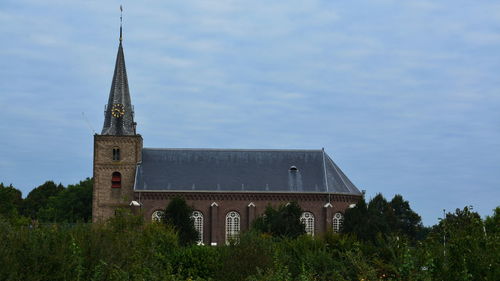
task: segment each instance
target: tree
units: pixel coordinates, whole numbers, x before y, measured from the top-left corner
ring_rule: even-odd
[[[285,205],[281,205],[277,210],[270,206],[266,208],[264,215],[256,219],[253,224],[253,228],[261,232],[269,234],[276,237],[282,237],[295,238],[306,233],[304,224],[301,223],[300,218],[302,214],[302,210],[297,202],[292,202]]]
[[[408,201],[405,201],[401,195],[397,195],[389,202],[384,198],[382,194],[378,194],[366,205],[364,198],[360,200],[354,208],[347,209],[345,214],[343,228],[342,232],[354,234],[363,241],[375,241],[379,234],[386,236],[391,234],[400,235],[406,235],[413,240],[421,233],[423,228],[421,222],[420,216],[413,211],[410,207]]]
[[[484,222],[485,224],[485,230],[488,234],[489,235],[500,235],[500,206],[494,209],[494,214],[491,216],[487,216],[487,217]]]
[[[38,216],[41,221],[58,222],[68,222],[72,223],[77,222],[87,222],[91,221],[92,211],[92,195],[93,183],[92,179],[88,178],[74,185],[70,185],[55,196],[50,197],[46,206],[41,208],[38,213]]]
[[[395,225],[395,221],[396,221],[393,210],[385,198],[380,192],[368,203],[368,215],[370,228],[373,235],[374,236],[379,233],[383,234],[387,234],[391,232],[391,226]]]
[[[0,214],[7,218],[11,218],[15,217],[19,214],[22,204],[22,192],[17,189],[11,185],[8,186],[4,186],[3,183],[0,183]]]
[[[427,240],[429,245],[434,245],[431,249],[433,252],[435,268],[434,271],[441,274],[433,279],[460,280],[497,280],[500,275],[500,255],[498,250],[499,244],[499,237],[496,235],[488,235],[485,230],[485,226],[478,213],[474,212],[470,206],[463,209],[458,209],[453,213],[447,213],[445,218],[440,221],[438,225],[434,226]]]
[[[167,206],[164,213],[162,221],[167,224],[172,226],[179,234],[179,241],[181,245],[186,245],[193,244],[197,241],[198,237],[198,233],[194,226],[194,223],[192,218],[193,208],[188,206],[184,198],[180,197],[174,197]]]
[[[393,231],[406,235],[412,239],[416,239],[423,226],[422,225],[420,216],[411,209],[408,201],[405,201],[401,195],[395,195],[389,204],[394,214],[394,220],[391,225]]]
[[[52,181],[47,181],[42,185],[32,190],[28,195],[24,201],[23,206],[23,213],[24,215],[33,219],[38,219],[38,212],[43,208],[47,207],[48,202],[50,197],[58,195],[65,188],[61,184],[57,185]]]
[[[354,208],[348,209],[346,210],[344,218],[343,228],[342,232],[345,233],[355,234],[360,239],[364,241],[375,241],[378,234],[385,234],[389,233],[389,229],[390,221],[394,221],[393,213],[387,201],[381,194],[377,194],[367,205],[364,198],[359,201]]]
[[[355,207],[346,210],[344,215],[344,219],[342,227],[341,232],[347,234],[354,234],[358,238],[365,241],[370,239],[371,232],[369,223],[368,212],[368,207],[363,196],[357,203]]]

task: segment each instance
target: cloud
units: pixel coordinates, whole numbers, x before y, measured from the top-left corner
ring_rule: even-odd
[[[500,104],[496,71],[500,62],[497,52],[500,41],[496,32],[500,27],[498,4],[460,1],[364,1],[360,3],[321,1],[248,1],[124,2],[124,43],[130,86],[139,130],[144,137],[146,146],[173,147],[326,148],[350,178],[370,195],[380,192],[388,194],[402,193],[423,216],[426,224],[434,223],[436,215],[444,207],[449,209],[475,203],[482,214],[489,213],[494,205],[490,199],[499,192],[494,188],[499,179],[492,167],[498,162],[499,116],[496,109]],[[0,181],[12,182],[25,192],[49,179],[72,184],[91,174],[92,137],[80,114],[84,112],[92,126],[99,132],[102,125],[103,107],[107,100],[118,42],[119,2],[6,1],[0,4],[0,38],[5,38],[0,49],[0,103],[5,107],[0,113],[0,130],[9,134],[0,148],[1,164]],[[442,206],[428,201],[428,194],[446,200]]]

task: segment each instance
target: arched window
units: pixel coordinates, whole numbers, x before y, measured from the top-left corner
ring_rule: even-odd
[[[161,210],[157,210],[153,212],[152,217],[152,221],[155,222],[159,222],[163,219],[164,213],[165,212]]]
[[[112,151],[113,153],[113,161],[119,161],[120,159],[120,149],[118,147],[114,147]]]
[[[305,229],[306,233],[312,236],[314,236],[314,232],[315,224],[314,226],[315,220],[314,215],[310,212],[303,212],[300,218],[300,222],[305,225]]]
[[[240,227],[240,215],[236,211],[232,211],[226,214],[226,243],[228,243],[231,241],[238,241],[239,237]]]
[[[338,232],[342,229],[341,228],[343,221],[343,215],[340,213],[336,213],[333,218],[333,230],[334,232]]]
[[[203,244],[203,214],[199,211],[194,211],[192,215],[194,226],[198,233],[198,237],[197,242],[199,245]]]
[[[121,174],[118,172],[113,172],[112,177],[112,183],[111,187],[114,188],[121,188]]]

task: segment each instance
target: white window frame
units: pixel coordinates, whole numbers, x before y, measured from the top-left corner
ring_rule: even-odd
[[[303,212],[300,218],[300,222],[305,225],[305,230],[308,235],[314,236],[315,230],[315,217],[313,213],[311,212],[305,211],[307,212]]]
[[[340,232],[344,218],[343,214],[339,212],[338,212],[334,214],[333,219],[333,231],[337,233]]]
[[[197,242],[198,245],[203,245],[203,226],[204,220],[203,213],[199,211],[194,211],[192,214],[191,218],[193,219],[194,228],[196,229],[198,233]]]
[[[239,239],[241,221],[241,217],[239,213],[235,211],[231,211],[226,214],[226,218],[225,223],[226,229],[225,234],[226,232],[225,238],[226,244],[228,244],[233,241],[238,243]]]

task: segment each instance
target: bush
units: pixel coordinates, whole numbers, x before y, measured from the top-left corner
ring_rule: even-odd
[[[256,274],[258,269],[267,270],[272,264],[272,259],[274,252],[274,244],[272,239],[268,236],[255,232],[248,232],[241,235],[239,243],[221,247],[221,259],[222,267],[217,273],[217,280],[242,280],[251,275]]]
[[[106,223],[46,224],[31,225],[15,224],[11,220],[0,217],[0,280],[198,280],[247,281],[264,280],[415,280],[499,280],[500,242],[495,222],[498,218],[498,211],[484,221],[469,208],[447,214],[445,219],[435,226],[425,240],[416,242],[401,236],[380,234],[369,241],[358,240],[355,236],[330,232],[315,238],[305,235],[294,238],[273,237],[267,234],[251,231],[241,235],[239,243],[215,247],[191,245],[183,246],[179,243],[178,232],[168,225],[157,223],[144,223],[143,219],[125,210],[118,211],[116,216]],[[446,247],[442,244],[446,236]]]
[[[162,221],[166,224],[172,227],[178,231],[181,245],[188,245],[196,243],[198,239],[198,233],[194,226],[192,215],[193,211],[192,207],[188,206],[184,198],[180,197],[174,197],[170,202],[166,208]]]
[[[267,207],[263,215],[255,220],[253,224],[253,229],[276,237],[282,237],[295,238],[306,233],[304,224],[301,223],[300,218],[302,214],[302,210],[297,202],[292,202],[285,205],[282,205],[275,209],[271,206]]]

